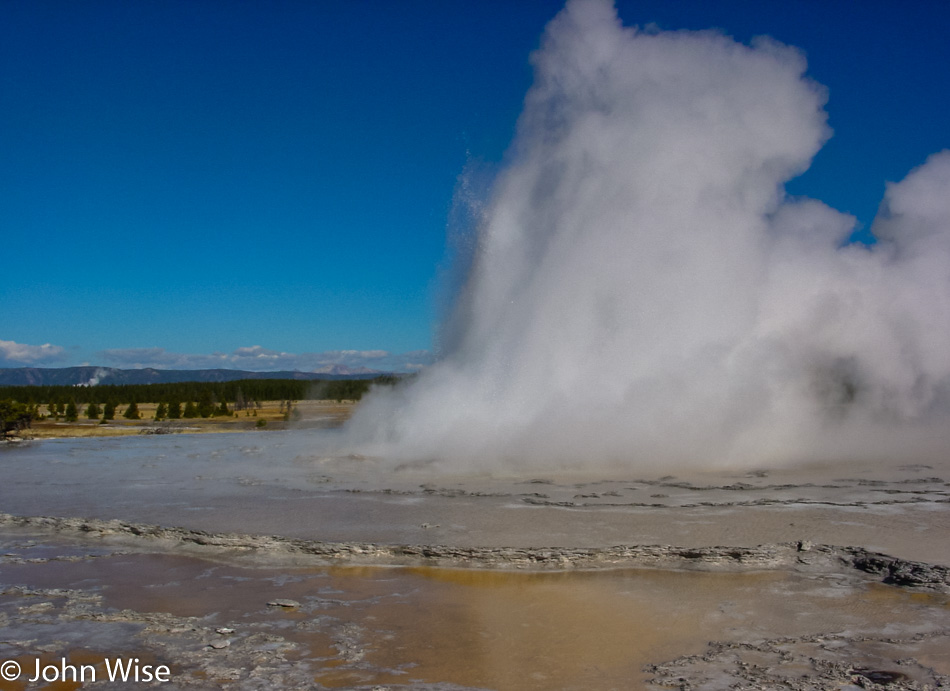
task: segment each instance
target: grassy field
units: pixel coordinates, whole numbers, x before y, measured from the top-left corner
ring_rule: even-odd
[[[77,422],[66,422],[50,418],[34,421],[30,430],[24,430],[23,436],[27,438],[98,437],[144,434],[160,432],[175,433],[206,433],[285,429],[291,426],[322,427],[337,427],[350,417],[355,406],[355,402],[317,401],[300,401],[293,404],[295,411],[290,422],[285,421],[285,413],[279,401],[262,402],[260,409],[236,412],[232,416],[156,421],[154,417],[157,404],[138,404],[141,420],[127,420],[120,416],[126,407],[119,406],[116,419],[103,424],[96,420],[88,420],[81,416]]]

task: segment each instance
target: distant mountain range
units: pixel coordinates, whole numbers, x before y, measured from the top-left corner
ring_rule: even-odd
[[[371,379],[388,373],[363,367],[351,368],[341,365],[333,365],[311,372],[289,371],[259,372],[225,369],[180,370],[136,369],[122,369],[89,366],[58,368],[0,368],[0,386],[52,386],[138,385],[142,384],[192,382],[220,382],[249,379],[339,380],[344,379]]]

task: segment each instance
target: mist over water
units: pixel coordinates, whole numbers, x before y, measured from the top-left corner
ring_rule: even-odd
[[[824,88],[805,77],[806,63],[799,51],[764,38],[746,46],[714,32],[657,32],[622,26],[609,1],[572,0],[549,25],[533,61],[535,75],[508,159],[481,211],[472,262],[444,331],[441,359],[408,386],[368,397],[348,427],[349,444],[360,451],[401,461],[432,460],[460,469],[608,466],[651,468],[675,464],[760,466],[788,461],[889,456],[923,461],[950,448],[950,150],[935,154],[901,182],[889,185],[872,231],[881,241],[871,248],[845,244],[856,221],[816,200],[787,198],[783,183],[804,171],[828,136]]]

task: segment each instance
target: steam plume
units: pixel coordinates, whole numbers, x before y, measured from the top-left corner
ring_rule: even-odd
[[[526,99],[508,167],[498,178],[484,209],[472,265],[446,330],[443,358],[403,390],[371,396],[351,423],[350,438],[366,451],[398,459],[440,460],[477,468],[615,464],[632,467],[675,462],[730,464],[897,454],[915,459],[947,451],[950,402],[950,151],[936,154],[899,184],[890,184],[873,231],[882,241],[872,248],[844,244],[856,221],[816,200],[786,198],[783,184],[803,171],[828,136],[823,88],[805,77],[805,60],[797,50],[763,38],[746,47],[718,33],[658,33],[622,27],[610,3],[600,0],[572,0],[550,24],[533,61],[537,78]]]

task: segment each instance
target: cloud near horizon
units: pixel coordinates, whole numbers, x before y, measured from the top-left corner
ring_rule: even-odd
[[[257,345],[237,348],[231,353],[216,352],[208,354],[171,352],[160,347],[116,349],[103,350],[96,355],[108,365],[125,368],[186,369],[210,369],[217,368],[262,371],[291,370],[312,371],[336,365],[352,368],[364,367],[384,371],[411,372],[422,368],[431,362],[433,356],[427,351],[414,351],[397,355],[385,350],[341,350],[298,354],[272,350]]]
[[[49,343],[38,345],[21,344],[14,341],[0,340],[0,366],[28,366],[43,363],[63,361],[66,357],[66,349]]]

